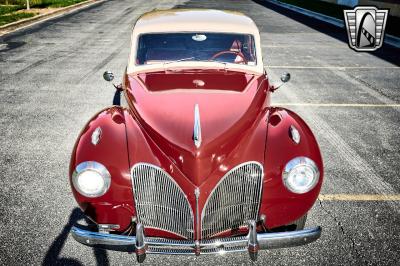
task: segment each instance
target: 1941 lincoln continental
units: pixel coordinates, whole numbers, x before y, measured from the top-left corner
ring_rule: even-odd
[[[155,11],[142,15],[134,26],[128,63],[122,84],[117,85],[112,106],[101,111],[90,120],[80,134],[73,150],[70,166],[70,180],[73,194],[83,212],[95,224],[95,230],[78,224],[70,231],[77,241],[87,246],[135,253],[138,261],[142,263],[147,254],[173,254],[186,255],[220,254],[247,251],[252,260],[256,260],[259,250],[303,245],[319,239],[321,227],[304,229],[307,214],[319,195],[323,177],[323,164],[318,144],[310,129],[298,115],[284,108],[271,106],[271,93],[279,87],[271,84],[264,69],[259,31],[250,18],[238,12],[196,9],[176,9],[164,11]],[[104,78],[110,82],[113,78],[112,72],[104,72]],[[290,79],[290,74],[282,74],[282,84]]]

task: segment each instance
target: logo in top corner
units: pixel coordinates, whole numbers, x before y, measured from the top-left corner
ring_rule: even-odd
[[[344,10],[345,25],[346,25],[348,36],[349,46],[353,49],[357,51],[374,51],[381,47],[383,43],[385,27],[389,10],[385,9],[380,10],[375,7],[365,6],[359,6],[351,10]]]

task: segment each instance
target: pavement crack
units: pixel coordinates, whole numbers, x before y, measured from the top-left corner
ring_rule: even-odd
[[[379,93],[389,100],[390,101],[394,101],[391,97],[391,96],[384,92],[382,89],[375,86],[360,78],[354,75],[347,73],[346,73],[347,75],[366,87]]]
[[[339,228],[341,232],[345,239],[349,240],[351,243],[352,249],[352,253],[356,256],[357,260],[357,265],[360,260],[362,261],[364,265],[368,265],[367,261],[365,261],[356,246],[355,240],[347,233],[346,232],[344,227],[342,223],[331,211],[326,208],[325,207],[321,199],[318,196],[318,201],[321,208],[329,217],[331,217]]]

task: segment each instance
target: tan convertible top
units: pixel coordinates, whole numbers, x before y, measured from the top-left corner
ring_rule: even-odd
[[[201,9],[169,9],[171,10],[155,11],[144,14],[137,20],[134,31],[142,33],[145,32],[171,32],[192,31],[225,32],[229,32],[254,34],[258,34],[258,29],[252,19],[239,12],[223,10]]]
[[[136,60],[137,40],[141,34],[147,33],[184,32],[216,32],[233,33],[250,34],[254,36],[257,56],[257,65],[253,66],[232,64],[232,67],[247,71],[259,73],[263,73],[264,70],[262,60],[259,31],[253,20],[240,12],[224,10],[200,9],[171,9],[167,10],[159,10],[146,13],[141,16],[137,21],[133,29],[132,38],[131,52],[129,60],[127,72],[132,73],[136,72],[147,71],[157,67],[156,65],[147,65],[139,66],[135,65]],[[181,62],[182,67],[198,66],[200,62]],[[207,67],[215,67],[215,64],[209,63]]]

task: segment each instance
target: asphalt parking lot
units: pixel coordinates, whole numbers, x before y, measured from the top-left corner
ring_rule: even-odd
[[[102,78],[104,70],[111,70],[120,79],[127,62],[131,28],[139,15],[154,8],[197,7],[238,10],[252,17],[261,30],[264,61],[271,80],[277,80],[283,71],[291,72],[292,80],[273,94],[273,104],[291,109],[299,113],[312,128],[320,144],[325,166],[325,181],[320,198],[311,211],[306,226],[322,225],[324,232],[318,241],[303,247],[260,252],[257,265],[362,265],[366,264],[396,265],[400,258],[400,183],[399,179],[400,165],[400,50],[387,46],[374,53],[358,53],[348,48],[345,30],[332,27],[260,1],[241,0],[145,1],[115,0],[105,2],[82,11],[32,26],[21,31],[0,37],[0,147],[0,265],[127,265],[136,263],[134,255],[90,249],[75,242],[69,234],[72,224],[83,218],[72,196],[67,176],[70,155],[76,138],[87,120],[98,111],[111,104],[114,91]],[[251,264],[247,253],[231,255],[206,257],[148,256],[144,264],[187,265]]]

